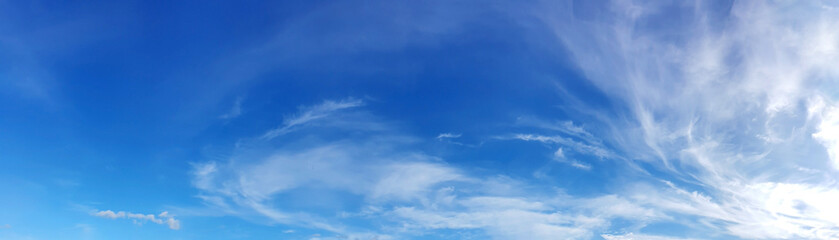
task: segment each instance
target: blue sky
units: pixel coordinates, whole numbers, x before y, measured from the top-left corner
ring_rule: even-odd
[[[605,239],[839,239],[839,31],[839,4],[831,1],[602,1],[247,1],[102,1],[0,1],[0,232],[0,239]]]

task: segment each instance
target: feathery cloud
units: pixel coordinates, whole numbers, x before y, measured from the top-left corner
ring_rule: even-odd
[[[772,2],[734,2],[729,12],[717,13],[704,3],[645,3],[633,1],[614,1],[607,7],[571,13],[569,3],[557,3],[554,8],[544,8],[543,21],[554,28],[557,37],[571,53],[574,62],[594,85],[630,111],[621,119],[606,120],[605,124],[613,129],[602,138],[628,157],[648,163],[659,172],[654,178],[678,180],[700,186],[698,190],[689,191],[675,182],[669,182],[671,190],[657,190],[656,198],[638,197],[635,201],[647,202],[661,210],[695,217],[732,235],[751,239],[774,238],[839,238],[835,228],[839,221],[827,216],[836,210],[820,202],[834,195],[836,178],[827,173],[836,163],[836,118],[830,97],[835,95],[839,72],[832,62],[839,60],[839,33],[826,30],[839,27],[838,11],[830,2],[812,1],[796,3]],[[670,11],[691,12],[678,20],[678,30],[647,24]],[[518,135],[517,139],[560,143],[560,138],[535,135]],[[800,169],[822,169],[804,173]],[[820,146],[827,154],[817,151]]]
[[[350,98],[338,101],[326,100],[320,104],[308,107],[302,108],[300,112],[295,115],[285,119],[283,125],[267,132],[261,137],[262,139],[269,140],[292,131],[296,128],[311,122],[328,117],[338,111],[346,109],[358,107],[364,105],[363,101],[356,99]]]

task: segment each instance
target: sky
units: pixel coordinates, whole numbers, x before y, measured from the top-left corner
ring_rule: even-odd
[[[634,0],[438,1],[18,1],[0,0],[0,239],[298,239],[302,240],[475,239],[515,240],[526,239],[684,240],[689,239],[839,239],[839,4],[835,1],[638,1]]]

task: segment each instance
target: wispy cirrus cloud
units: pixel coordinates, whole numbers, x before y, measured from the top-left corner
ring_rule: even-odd
[[[459,172],[431,156],[408,150],[398,150],[403,145],[410,145],[413,139],[402,136],[393,130],[380,127],[370,130],[369,125],[388,125],[376,123],[377,119],[358,114],[351,118],[334,115],[339,111],[347,111],[362,106],[363,102],[351,99],[339,101],[327,100],[320,104],[302,108],[301,112],[285,120],[283,126],[270,131],[261,138],[269,146],[259,150],[246,149],[233,156],[236,161],[224,162],[211,162],[196,164],[193,171],[193,185],[202,191],[200,197],[210,206],[234,215],[245,216],[249,212],[256,213],[269,222],[315,228],[342,235],[365,234],[363,229],[355,229],[333,219],[321,216],[316,212],[301,212],[306,206],[295,209],[275,205],[277,195],[284,195],[303,190],[321,189],[338,194],[349,194],[368,202],[427,202],[427,195],[436,185],[445,182],[465,180]],[[271,142],[273,138],[298,129],[307,131],[307,135],[316,136],[320,134],[347,131],[357,132],[356,137],[322,142],[310,142],[285,139]],[[342,128],[331,128],[329,124],[310,124],[315,121],[332,122],[340,119]],[[254,151],[265,153],[254,155]]]
[[[390,214],[404,220],[408,229],[451,229],[455,230],[476,229],[485,231],[491,239],[553,239],[560,235],[567,239],[590,239],[595,232],[606,230],[616,219],[632,219],[638,228],[647,223],[667,219],[666,215],[645,206],[639,205],[621,197],[610,195],[591,198],[575,198],[561,193],[540,197],[531,195],[517,196],[457,196],[461,194],[452,192],[453,198],[445,204],[438,205],[434,208],[406,207],[395,208]]]
[[[469,170],[450,165],[442,160],[412,148],[413,141],[395,128],[373,131],[368,128],[334,128],[302,124],[299,129],[311,135],[332,134],[336,131],[351,131],[353,138],[314,142],[302,142],[291,139],[283,139],[256,154],[249,149],[233,156],[228,162],[208,162],[195,164],[193,171],[193,185],[202,192],[200,196],[209,207],[231,215],[254,219],[269,224],[281,224],[320,230],[323,238],[330,236],[349,238],[353,236],[377,237],[383,239],[397,239],[445,231],[480,231],[479,235],[497,239],[552,239],[559,234],[572,239],[589,238],[609,227],[615,219],[632,218],[634,226],[640,227],[650,222],[668,218],[666,214],[635,203],[629,199],[614,195],[586,198],[571,197],[551,187],[532,187],[529,183],[501,176],[471,174]],[[344,202],[351,201],[358,204],[332,211],[325,211],[317,206],[318,195],[311,195],[312,191],[325,196],[341,195]],[[374,228],[364,227],[370,219],[377,219],[384,227]],[[326,114],[319,118],[324,121],[339,117]],[[302,203],[289,200],[302,197],[309,199]],[[380,121],[369,117],[366,121]],[[531,187],[534,191],[520,191]]]
[[[492,239],[553,239],[560,235],[574,240],[598,236],[609,239],[680,239],[644,231],[648,223],[663,222],[683,225],[705,235],[755,239],[784,238],[826,239],[839,237],[836,208],[824,199],[836,199],[834,117],[837,71],[831,63],[837,62],[837,19],[836,8],[817,1],[794,4],[778,2],[736,2],[728,8],[710,7],[706,3],[614,1],[589,9],[566,2],[540,2],[533,9],[510,11],[511,16],[533,20],[534,16],[553,31],[558,39],[585,77],[616,104],[617,111],[599,115],[598,121],[581,125],[579,120],[540,121],[520,118],[517,124],[539,128],[496,138],[550,144],[553,158],[567,160],[573,153],[594,156],[600,159],[642,163],[636,170],[649,182],[623,182],[611,193],[583,197],[566,195],[554,188],[537,188],[535,182],[477,174],[413,148],[415,139],[394,128],[385,127],[373,132],[353,125],[380,121],[374,118],[355,118],[341,129],[326,129],[318,123],[338,120],[340,114],[355,111],[364,104],[356,100],[326,101],[301,110],[261,137],[269,146],[259,151],[245,149],[232,155],[231,160],[195,164],[193,182],[207,205],[237,216],[258,216],[267,222],[314,228],[342,236],[377,236],[385,239],[419,235],[443,230],[478,231]],[[355,205],[339,209],[344,220],[331,211],[291,201],[303,192],[340,195]],[[373,218],[381,221],[380,228],[355,225]],[[305,130],[303,138],[276,140],[286,134]],[[617,233],[609,228],[618,221],[630,225]],[[596,131],[589,131],[592,124],[602,124]],[[455,135],[439,135],[446,140]],[[321,135],[340,136],[326,139]]]
[[[567,147],[577,152],[597,157],[603,159],[620,159],[621,157],[614,153],[608,148],[604,146],[592,145],[583,142],[577,141],[567,137],[559,136],[549,136],[534,134],[515,134],[508,137],[499,137],[499,139],[509,139],[527,141],[532,141],[551,144],[556,144]]]
[[[572,166],[581,169],[587,170],[591,170],[591,165],[580,162],[569,158],[565,156],[564,150],[560,147],[555,151],[554,152],[553,156],[556,161],[561,162],[566,162],[570,164]]]
[[[365,103],[361,100],[349,98],[351,99],[338,100],[340,101],[327,100],[317,105],[306,107],[302,107],[300,112],[292,116],[285,119],[283,125],[267,132],[261,137],[262,139],[269,140],[292,131],[296,128],[304,125],[327,117],[341,110],[362,106]]]
[[[436,138],[436,139],[441,140],[454,138],[458,138],[462,136],[462,134],[456,133],[440,133]]]
[[[529,126],[558,132],[568,136],[574,137],[582,140],[590,144],[601,144],[602,140],[596,137],[582,126],[576,124],[572,121],[568,120],[564,121],[551,122],[532,117],[518,117],[516,120],[516,125]]]
[[[713,8],[706,3],[614,1],[604,7],[587,9],[568,2],[555,4],[553,8],[546,8],[541,18],[553,28],[558,39],[572,54],[575,63],[592,83],[629,111],[604,123],[611,128],[602,138],[629,158],[649,163],[660,172],[651,177],[663,179],[676,179],[669,190],[660,190],[657,198],[638,198],[662,210],[695,217],[727,234],[750,239],[773,238],[837,238],[837,220],[828,216],[837,210],[821,203],[822,199],[832,196],[837,191],[834,162],[836,153],[834,100],[839,73],[832,63],[839,59],[839,35],[826,29],[839,27],[835,3],[824,1],[810,1],[797,3],[771,2],[734,2],[730,8]],[[556,138],[534,135],[521,135],[522,140],[560,142]],[[666,18],[679,24],[652,25]],[[686,13],[678,19],[667,14],[673,12]]]
[[[145,222],[150,222],[158,224],[163,224],[167,225],[171,229],[176,230],[180,229],[180,221],[175,219],[172,215],[165,211],[157,215],[149,214],[142,214],[120,211],[116,212],[109,210],[104,210],[91,213],[91,215],[104,218],[113,219],[130,219],[134,221],[134,223],[141,224]]]

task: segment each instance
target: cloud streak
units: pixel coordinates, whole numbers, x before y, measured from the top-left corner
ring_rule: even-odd
[[[462,136],[462,134],[448,133],[440,133],[436,138],[436,139],[441,140],[454,138],[458,138]]]
[[[283,125],[267,132],[260,138],[264,140],[269,140],[292,131],[297,128],[307,124],[327,117],[341,110],[358,107],[364,105],[363,101],[351,98],[337,101],[326,100],[320,104],[302,108],[300,112],[293,116],[291,116],[285,119]]]
[[[157,215],[149,214],[142,214],[120,211],[116,212],[109,210],[105,210],[92,213],[93,216],[105,218],[110,219],[132,219],[135,223],[140,224],[144,222],[150,222],[158,224],[163,224],[167,225],[170,229],[175,230],[180,229],[180,221],[175,219],[172,215],[165,211]]]
[[[548,136],[532,134],[515,134],[510,137],[501,137],[501,139],[510,139],[526,141],[532,141],[551,144],[557,144],[568,147],[577,152],[597,157],[603,159],[620,159],[620,157],[607,148],[603,146],[590,145],[582,142],[573,140],[573,139],[560,136]]]

